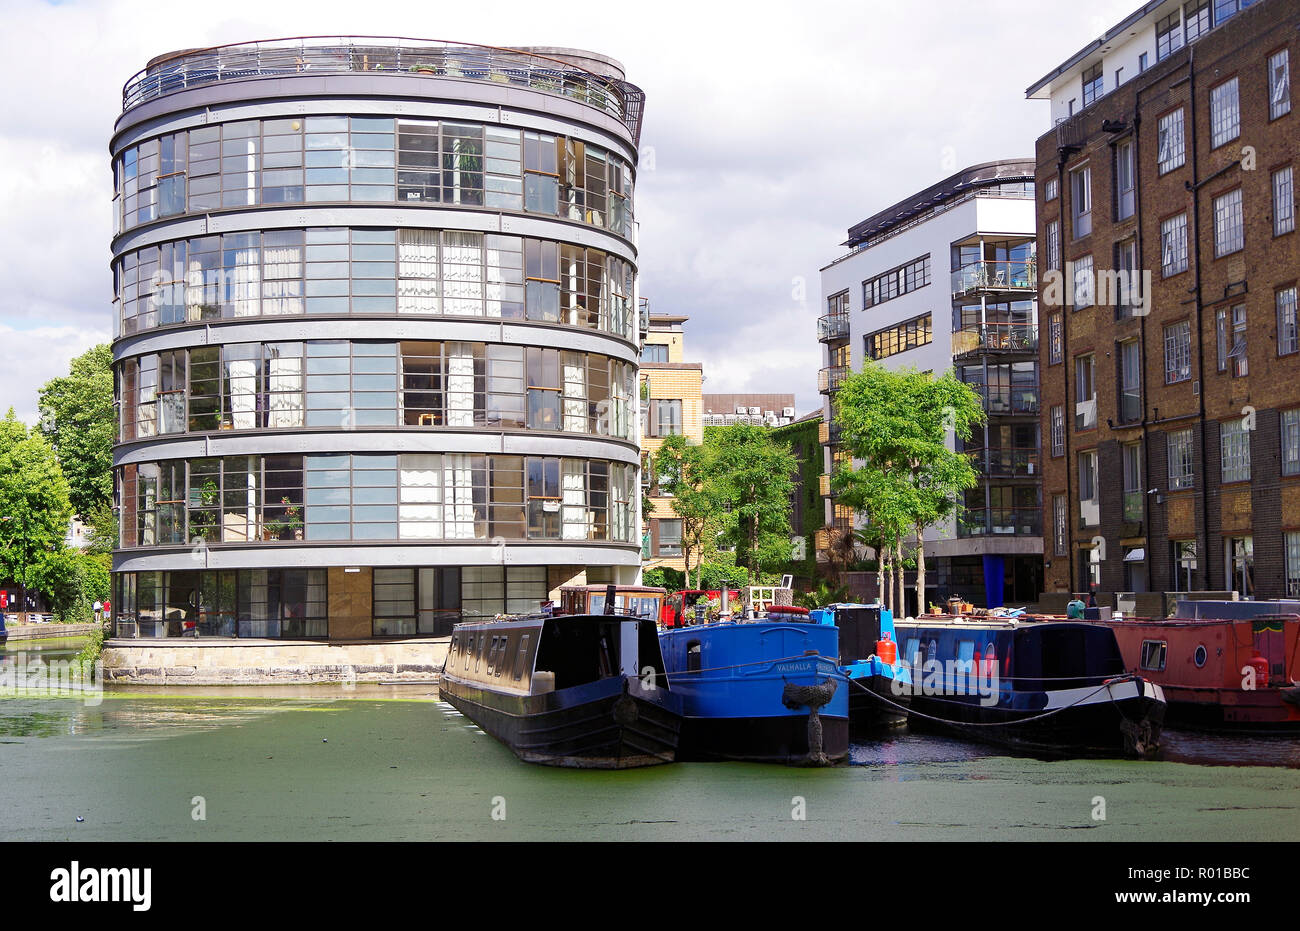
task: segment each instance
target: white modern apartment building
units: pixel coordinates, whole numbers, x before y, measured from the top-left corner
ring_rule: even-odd
[[[1032,160],[1009,160],[973,165],[849,228],[848,253],[820,270],[824,314],[818,322],[824,362],[818,385],[824,396],[824,468],[828,477],[846,454],[839,447],[833,407],[835,394],[846,375],[871,357],[892,368],[912,368],[939,373],[952,368],[982,396],[989,422],[959,448],[973,453],[981,484],[968,492],[957,517],[926,532],[925,547],[933,601],[956,593],[980,605],[1036,599],[1041,585],[1040,453],[1037,345],[1036,258]],[[826,527],[832,532],[853,527],[854,514],[829,495],[829,482],[824,480]]]

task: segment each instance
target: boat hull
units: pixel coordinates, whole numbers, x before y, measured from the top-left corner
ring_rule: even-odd
[[[806,765],[810,756],[808,715],[804,714],[776,717],[722,718],[684,718],[678,760],[707,762],[734,761],[796,765]],[[822,752],[829,763],[841,763],[847,761],[849,744],[849,722],[847,718],[820,715],[822,730]]]
[[[445,680],[439,691],[442,698],[489,734],[507,745],[520,759],[531,763],[585,769],[623,769],[674,762],[677,756],[682,724],[680,700],[665,689],[647,688],[636,677],[610,677],[599,681],[541,695],[513,695],[481,689],[455,680]]]
[[[917,730],[934,730],[1046,758],[1100,757],[1152,758],[1158,752],[1166,706],[1162,690],[1148,681],[1125,678],[1114,683],[1015,695],[1012,704],[983,705],[977,696],[912,696],[909,726]]]
[[[893,677],[877,674],[856,676],[847,668],[850,682],[849,716],[851,728],[856,731],[869,731],[906,726],[908,717],[909,696],[894,693]]]

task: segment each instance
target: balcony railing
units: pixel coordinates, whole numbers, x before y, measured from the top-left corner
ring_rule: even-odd
[[[831,476],[827,474],[823,474],[819,476],[819,495],[824,498],[832,497]]]
[[[638,144],[644,95],[637,87],[612,77],[603,77],[567,61],[521,50],[439,40],[368,36],[307,36],[228,45],[186,51],[155,62],[133,76],[122,89],[123,111],[155,97],[214,82],[279,77],[302,73],[314,76],[332,73],[363,72],[409,76],[414,80],[428,75],[489,82],[541,91],[579,101],[623,121]]]
[[[982,474],[994,477],[1028,477],[1040,475],[1040,450],[1033,448],[973,448],[964,451],[972,457],[974,467]]]
[[[990,260],[973,262],[962,266],[951,273],[952,291],[956,297],[983,290],[992,291],[1031,291],[1036,289],[1036,260],[1032,258],[1025,260]]]
[[[840,339],[847,338],[850,332],[849,315],[841,313],[823,315],[818,320],[818,339],[823,342]]]
[[[823,422],[819,426],[818,436],[820,445],[836,445],[840,442],[841,434],[841,427],[837,424]]]
[[[848,375],[849,369],[848,365],[836,365],[823,368],[819,370],[818,377],[819,393],[828,394],[838,390]]]
[[[1021,509],[1013,508],[966,508],[961,511],[958,521],[958,537],[1007,536],[1013,535],[1026,536],[1041,536],[1041,511],[1036,508]]]
[[[1123,520],[1127,523],[1136,523],[1143,520],[1144,506],[1144,494],[1140,491],[1126,491],[1123,495]]]
[[[1018,353],[1036,353],[1038,348],[1038,327],[1033,324],[991,323],[964,328],[952,333],[952,355],[957,356],[978,351]]]
[[[988,386],[973,382],[967,382],[970,386],[981,398],[985,412],[992,414],[1031,414],[1039,412],[1041,403],[1038,385],[1022,385],[1010,386],[998,385]]]

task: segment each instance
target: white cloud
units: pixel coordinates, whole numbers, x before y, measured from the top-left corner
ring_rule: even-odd
[[[48,380],[67,374],[71,360],[96,344],[109,341],[111,335],[107,328],[97,329],[63,325],[38,327],[22,330],[0,323],[0,345],[3,349],[0,367],[0,417],[11,406],[19,419],[33,426],[37,422],[38,391]]]

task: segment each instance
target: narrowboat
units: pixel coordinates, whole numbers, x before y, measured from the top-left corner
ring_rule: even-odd
[[[911,671],[900,661],[892,612],[879,604],[836,603],[811,611],[812,622],[836,626],[839,632],[839,666],[850,683],[849,711],[851,728],[871,730],[905,725],[911,689]]]
[[[847,761],[849,738],[848,720],[849,684],[838,666],[838,631],[832,626],[809,623],[805,609],[777,608],[773,616],[737,622],[729,620],[660,631],[660,643],[672,693],[682,696],[683,719],[679,760],[707,761],[730,760],[801,765],[826,765]]]
[[[895,621],[904,661],[910,666],[912,686],[908,726],[920,729],[932,728],[1044,757],[1107,756],[1152,757],[1158,750],[1165,709],[1164,693],[1158,684],[1127,671],[1113,630],[1101,624],[936,616]]]
[[[620,769],[674,762],[682,723],[682,699],[668,688],[654,619],[612,615],[561,615],[459,624],[454,628],[440,686],[441,697],[489,734],[507,745],[521,759],[528,762],[577,768]]]
[[[687,590],[667,594],[661,610],[660,625],[666,628],[680,627],[702,622],[706,617],[719,613],[722,596],[722,590]],[[730,604],[739,604],[741,600],[741,592],[737,589],[732,589],[728,592]],[[705,607],[697,603],[702,596],[710,603]]]
[[[1300,602],[1179,602],[1173,618],[1154,620],[1115,620],[1108,623],[1116,636],[1127,668],[1161,685],[1168,701],[1167,721],[1172,725],[1201,730],[1244,732],[1264,736],[1292,736],[1300,734],[1300,659],[1296,658],[1300,641]]]

